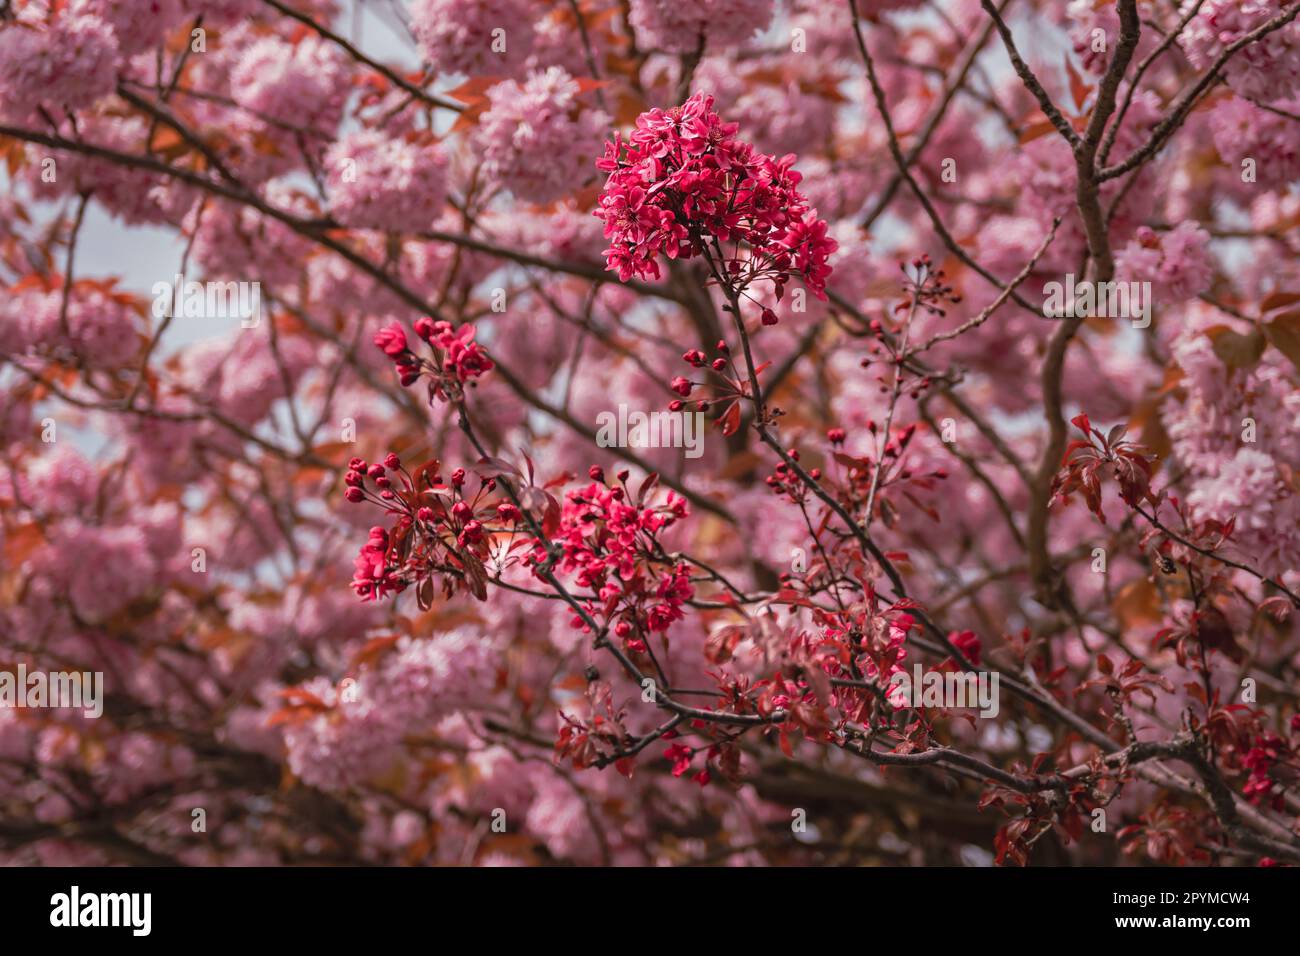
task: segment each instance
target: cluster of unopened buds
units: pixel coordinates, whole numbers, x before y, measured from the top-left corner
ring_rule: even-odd
[[[712,382],[697,381],[681,376],[674,377],[668,387],[682,398],[669,401],[669,411],[678,412],[686,407],[685,399],[689,398],[697,388],[711,388],[711,398],[696,398],[694,405],[697,411],[704,412],[719,404],[714,420],[725,437],[734,434],[740,425],[742,403],[750,398],[751,383],[745,372],[733,373],[730,349],[725,340],[719,340],[715,347],[716,356],[710,360],[700,349],[690,349],[681,356],[684,362],[696,369],[709,369],[712,373]],[[754,377],[759,376],[770,366],[771,362],[762,362],[753,369]],[[778,408],[771,406],[765,410],[773,420],[784,413]]]
[[[948,473],[943,467],[920,473],[904,467],[902,461],[905,452],[917,433],[917,425],[913,423],[892,431],[880,452],[880,462],[846,453],[842,450],[849,433],[842,427],[833,427],[825,433],[830,447],[828,462],[842,466],[842,472],[833,469],[827,480],[834,478],[846,505],[854,507],[866,500],[876,467],[885,469],[877,485],[879,491],[897,482],[910,482],[923,489],[932,488],[935,481],[947,479]],[[809,490],[808,483],[791,464],[782,460],[764,481],[775,493],[797,503],[806,500]],[[810,480],[820,482],[823,476],[822,469],[814,467],[803,470]],[[872,436],[876,436],[881,428],[872,420],[868,420],[864,426]],[[799,450],[789,449],[786,454],[794,462],[799,462]]]
[[[426,372],[430,377],[430,399],[457,400],[463,393],[463,387],[492,369],[495,365],[479,344],[474,341],[476,327],[466,324],[455,330],[450,322],[422,317],[413,324],[416,334],[428,345],[434,356],[434,362],[422,358],[412,351],[404,328],[400,323],[394,322],[378,331],[373,341],[394,363],[402,386],[410,386]]]
[[[895,307],[895,312],[905,312],[913,307],[913,303],[933,315],[943,317],[946,313],[940,303],[956,304],[962,302],[962,297],[954,292],[954,287],[945,282],[945,273],[943,269],[936,270],[930,256],[925,254],[912,260],[910,271],[906,264],[900,262],[899,266],[905,277],[904,288],[908,296]]]
[[[353,458],[344,479],[346,500],[353,503],[368,502],[383,509],[388,517],[395,519],[391,527],[374,526],[356,558],[353,588],[363,600],[379,599],[417,583],[428,586],[420,588],[421,605],[431,604],[433,576],[441,575],[447,597],[463,585],[481,599],[485,596],[486,578],[482,563],[487,559],[491,533],[513,529],[523,518],[515,504],[495,498],[496,478],[480,479],[478,490],[471,496],[468,492],[468,475],[462,467],[454,470],[445,483],[435,459],[410,472],[392,452],[379,463],[369,464],[362,458]]]
[[[692,349],[682,354],[683,361],[697,369],[709,368],[720,376],[724,375],[729,365],[730,349],[725,341],[719,340],[716,347],[717,357],[711,360],[700,349]],[[690,396],[695,387],[704,383],[694,382],[682,376],[676,376],[670,384],[670,389],[683,398],[670,401],[669,411],[681,411],[685,406],[684,399]],[[696,409],[701,412],[709,410],[710,401],[701,399],[695,403]]]
[[[767,476],[765,482],[777,495],[787,497],[792,501],[801,501],[806,498],[809,489],[804,479],[796,468],[785,461],[781,461],[775,465],[774,473]],[[822,474],[821,469],[816,467],[804,471],[813,482],[820,481]],[[797,463],[801,456],[796,448],[787,449],[788,458]]]

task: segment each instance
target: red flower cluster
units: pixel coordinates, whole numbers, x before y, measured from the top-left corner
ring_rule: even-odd
[[[363,601],[379,599],[415,584],[422,608],[432,604],[434,579],[440,579],[447,598],[459,590],[468,590],[481,600],[486,598],[487,575],[484,567],[491,533],[515,525],[522,517],[513,504],[495,499],[496,479],[481,480],[476,494],[468,495],[465,469],[457,468],[445,484],[435,459],[410,472],[403,467],[397,455],[390,453],[383,462],[369,465],[361,458],[352,458],[346,476],[344,497],[351,503],[371,502],[396,520],[392,528],[374,527],[355,560],[356,573],[351,585]]]
[[[656,535],[690,513],[686,501],[670,491],[663,505],[646,506],[641,503],[654,484],[652,479],[643,484],[634,500],[624,485],[608,486],[598,479],[584,488],[568,491],[552,543],[560,547],[559,568],[566,573],[576,573],[575,584],[596,592],[607,619],[619,618],[614,630],[619,637],[635,641],[637,632],[662,632],[683,616],[681,606],[695,594],[685,564],[676,564],[654,584],[645,571],[651,557],[661,560]],[[547,561],[547,548],[537,540],[528,562],[538,567]],[[575,618],[575,626],[582,626],[581,618]]]
[[[685,500],[670,491],[666,505],[655,508],[643,508],[629,502],[625,487],[619,486],[609,487],[596,481],[583,488],[569,491],[565,497],[559,529],[554,539],[563,549],[559,567],[566,572],[577,572],[576,584],[600,591],[607,586],[609,572],[613,572],[626,581],[636,574],[638,543],[642,537],[650,538],[689,513]],[[539,542],[534,556],[538,564],[546,559],[546,552]]]
[[[435,361],[431,363],[419,357],[410,350],[406,333],[400,323],[395,322],[377,332],[373,341],[394,363],[403,386],[411,386],[425,371],[431,374],[430,396],[445,400],[459,397],[465,384],[491,370],[495,364],[474,340],[476,328],[468,324],[456,329],[448,322],[422,317],[414,323],[415,332],[433,349]]]
[[[363,601],[381,599],[388,594],[402,591],[407,586],[406,582],[394,576],[388,562],[389,534],[382,526],[371,527],[368,541],[361,548],[354,562],[355,571],[352,587]]]
[[[794,154],[775,159],[736,139],[737,123],[724,123],[712,109],[713,97],[697,93],[679,107],[642,113],[627,143],[617,134],[596,166],[609,173],[596,215],[605,222],[607,267],[625,281],[633,277],[659,278],[658,255],[684,259],[703,254],[706,245],[713,245],[722,259],[721,243],[743,243],[750,248],[748,259],[726,258],[726,268],[741,287],[758,278],[772,279],[779,297],[791,273],[798,273],[815,296],[825,299],[825,282],[831,271],[828,259],[838,246],[797,188],[802,175],[793,170]]]
[[[1266,732],[1256,736],[1242,760],[1242,766],[1250,772],[1250,777],[1242,791],[1253,803],[1271,805],[1276,811],[1283,811],[1285,804],[1284,793],[1300,779],[1300,756],[1292,745],[1275,733]],[[1293,730],[1297,728],[1300,715],[1292,719]]]

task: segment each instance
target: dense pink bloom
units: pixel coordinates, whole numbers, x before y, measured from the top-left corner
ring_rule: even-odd
[[[432,143],[389,137],[375,131],[361,131],[338,141],[326,155],[326,173],[331,212],[343,225],[394,232],[412,232],[429,231],[440,214],[446,197],[447,162],[440,148]]]
[[[88,365],[98,368],[110,368],[123,364],[137,354],[141,345],[138,320],[127,297],[115,294],[99,286],[80,284],[75,286],[66,298],[60,289],[49,290],[27,289],[13,293],[0,306],[0,349],[11,352],[49,352],[65,342]],[[67,330],[66,339],[63,330],[65,321]]]
[[[1241,95],[1270,102],[1300,92],[1300,25],[1293,21],[1239,50],[1224,68],[1224,74],[1230,87]],[[1208,68],[1231,44],[1283,12],[1288,5],[1280,0],[1206,0],[1179,38],[1179,42],[1194,65],[1202,69]]]
[[[1164,306],[1186,299],[1207,290],[1212,279],[1213,265],[1208,248],[1210,236],[1204,229],[1192,222],[1186,222],[1161,235],[1146,227],[1139,228],[1135,238],[1116,256],[1118,276],[1123,280],[1151,282],[1154,303]]]
[[[36,115],[38,106],[45,104],[57,116],[64,110],[84,107],[111,91],[120,55],[113,31],[103,20],[91,15],[72,15],[59,18],[47,27],[17,22],[0,29],[0,114],[17,121],[25,121]]]
[[[112,29],[121,53],[125,56],[131,56],[162,41],[169,30],[178,25],[182,16],[181,0],[72,0],[71,9],[75,12],[95,16],[107,23]]]
[[[284,338],[273,347],[270,336],[264,329],[242,329],[233,342],[221,337],[204,340],[185,350],[181,359],[181,372],[192,393],[212,409],[242,424],[251,425],[267,417],[276,401],[287,396],[314,360],[314,351],[310,343],[301,337]]]
[[[631,0],[631,25],[637,31],[638,41],[641,46],[675,52],[685,52],[696,49],[702,36],[709,49],[713,50],[742,43],[766,28],[773,16],[774,0],[698,0],[688,3],[671,0]]]
[[[1164,419],[1180,463],[1191,471],[1192,487],[1186,499],[1196,520],[1211,518],[1224,522],[1235,518],[1236,528],[1229,547],[1236,553],[1249,558],[1268,573],[1284,573],[1300,566],[1300,498],[1286,477],[1300,453],[1300,396],[1290,379],[1291,367],[1275,350],[1266,351],[1261,361],[1249,370],[1233,371],[1216,355],[1208,329],[1223,319],[1205,309],[1188,321],[1174,342],[1173,355],[1184,375],[1185,399],[1165,405]]]
[[[414,0],[410,8],[411,26],[424,58],[441,72],[496,76],[515,74],[532,51],[533,31],[529,0],[483,0],[468,4],[460,0]]]
[[[1248,170],[1253,173],[1254,181],[1271,187],[1291,183],[1300,177],[1300,125],[1295,120],[1264,109],[1240,97],[1233,96],[1216,103],[1207,114],[1215,146],[1220,156],[1231,168],[1232,178],[1239,180]],[[1294,111],[1300,104],[1300,95],[1278,101],[1277,107]]]
[[[580,586],[599,589],[607,583],[609,574],[615,571],[621,580],[628,581],[637,573],[638,547],[689,513],[686,502],[670,492],[664,506],[642,508],[628,502],[625,489],[593,482],[584,488],[568,492],[556,537],[562,548],[561,569],[576,573],[576,581]],[[534,562],[545,561],[546,553],[539,547],[533,558]]]
[[[361,785],[390,766],[397,756],[402,735],[428,731],[436,720],[466,706],[492,686],[494,671],[492,663],[493,641],[470,630],[455,630],[424,639],[401,638],[373,667],[363,670],[351,688],[341,689],[318,677],[288,695],[289,701],[309,704],[285,722],[284,737],[290,767],[307,782],[333,791]]]
[[[51,155],[43,146],[28,143],[25,166],[20,174],[30,185],[33,194],[45,200],[77,195],[93,190],[97,203],[127,223],[179,223],[199,196],[194,188],[165,176],[142,170],[128,168],[114,162],[83,154],[70,152]],[[97,113],[79,118],[74,139],[130,155],[149,130],[149,120],[139,116],[120,116]],[[59,132],[66,136],[73,134],[72,124],[63,123]]]
[[[332,134],[340,119],[346,93],[347,71],[342,57],[337,48],[313,33],[294,44],[276,36],[260,35],[245,46],[230,71],[230,94],[241,107],[269,120],[324,133]]]
[[[1283,1],[1139,3],[1143,34],[1120,88],[1107,166],[1136,165],[1097,185],[1115,282],[1151,284],[1151,326],[1091,316],[1067,331],[1037,308],[1052,281],[1094,278],[1105,263],[1081,213],[1077,157],[1016,74],[980,0],[857,0],[853,7],[914,186],[900,179],[848,8],[830,0],[415,0],[354,19],[339,0],[157,0],[13,0],[0,12],[0,276],[0,666],[102,671],[109,706],[98,720],[73,709],[0,709],[0,864],[115,865],[149,855],[186,865],[761,865],[908,862],[1119,864],[1119,852],[1158,863],[1257,862],[1245,834],[1286,835],[1300,773],[1300,715],[1273,686],[1242,707],[1240,680],[1300,668],[1300,514],[1300,136],[1295,24],[1240,52],[1156,150],[1138,153],[1224,49],[1286,6]],[[1116,4],[1081,0],[1007,7],[1020,49],[1055,105],[1081,131],[1118,42]],[[1191,740],[1244,810],[1229,822],[1216,799],[1149,786],[1144,748],[1116,759],[1130,732],[1145,745]],[[998,714],[902,698],[899,673],[955,677],[966,665],[1022,679]],[[900,816],[833,797],[884,781],[894,796],[939,785],[952,806],[983,807],[989,838],[953,841],[935,801]],[[177,271],[190,289],[258,282],[261,321],[162,306]],[[782,839],[811,782],[820,793],[804,834]],[[1089,815],[1104,803],[1114,840],[1087,836]],[[1072,421],[1063,454],[1051,447],[1055,420]],[[193,808],[207,809],[208,836],[190,829]]]
[[[548,202],[575,191],[591,177],[590,157],[597,151],[608,118],[598,111],[586,108],[579,100],[579,84],[560,67],[554,67],[530,74],[524,82],[506,81],[488,90],[490,105],[480,123],[475,137],[483,158],[483,172],[525,201]]]
[[[793,71],[778,78],[767,76],[760,63],[746,71],[724,57],[711,57],[700,63],[695,72],[693,88],[707,91],[718,100],[719,110],[735,121],[757,148],[775,155],[793,152],[811,153],[827,140],[834,125],[835,109],[832,101],[818,92],[805,89],[805,79],[810,87],[815,81],[812,63],[806,71]]]

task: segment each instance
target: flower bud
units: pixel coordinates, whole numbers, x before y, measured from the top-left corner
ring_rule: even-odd
[[[373,341],[383,352],[391,358],[396,358],[407,350],[407,341],[405,333],[400,323],[394,322],[378,331],[375,335]]]

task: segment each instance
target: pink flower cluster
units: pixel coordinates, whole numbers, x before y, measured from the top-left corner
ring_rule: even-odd
[[[1245,46],[1236,52],[1226,65],[1223,72],[1229,86],[1240,95],[1269,102],[1300,92],[1300,23],[1294,21]],[[1191,62],[1199,69],[1207,69],[1225,48],[1283,12],[1290,5],[1280,0],[1207,0],[1182,34],[1179,41]]]
[[[1209,233],[1194,222],[1187,220],[1168,232],[1158,234],[1146,226],[1139,227],[1135,237],[1116,257],[1117,273],[1124,280],[1150,282],[1153,296],[1158,304],[1167,305],[1185,300],[1207,290],[1212,280],[1213,264],[1208,248],[1210,239]]]
[[[1300,178],[1300,124],[1292,118],[1267,110],[1239,97],[1229,97],[1213,106],[1207,115],[1216,149],[1221,157],[1239,175],[1243,170],[1243,161],[1250,160],[1257,181],[1272,187],[1283,187]],[[1279,108],[1293,112],[1300,108],[1300,94],[1277,102]]]
[[[1189,315],[1171,350],[1183,374],[1180,384],[1185,397],[1165,404],[1162,414],[1179,464],[1187,469],[1191,489],[1185,498],[1193,520],[1235,521],[1235,528],[1227,549],[1267,574],[1287,574],[1300,566],[1300,496],[1289,483],[1294,461],[1300,460],[1300,394],[1292,383],[1293,366],[1271,346],[1251,369],[1230,369],[1216,353],[1208,330],[1224,324],[1226,318],[1202,306]]]
[[[290,768],[310,785],[336,790],[357,786],[392,764],[405,734],[428,729],[432,723],[490,692],[495,674],[493,641],[483,635],[460,628],[425,639],[402,638],[371,668],[367,669],[342,693],[327,678],[317,677],[285,695],[294,706],[283,730]]]
[[[440,214],[446,198],[447,162],[441,150],[434,144],[389,137],[377,131],[361,131],[347,136],[332,147],[326,157],[326,182],[331,213],[345,226],[395,232],[417,232],[429,230]]]
[[[775,78],[760,62],[749,68],[738,68],[738,64],[726,57],[710,57],[699,64],[694,75],[694,86],[711,92],[728,116],[737,122],[758,149],[777,155],[795,151],[810,152],[826,142],[834,127],[835,105],[830,99],[808,89],[804,79],[815,79],[815,65],[809,65],[804,72],[791,70]]]
[[[310,343],[299,337],[286,337],[275,345],[268,334],[245,334],[237,336],[233,346],[219,337],[197,343],[186,351],[181,360],[183,374],[192,385],[192,394],[208,406],[235,421],[251,426],[269,414],[276,401],[286,397],[286,388],[291,390],[306,370],[314,364],[316,354]]]
[[[294,44],[276,36],[261,36],[247,43],[230,71],[230,95],[242,107],[261,118],[296,128],[332,135],[340,120],[347,94],[347,68],[337,48],[323,38],[311,34]]]
[[[46,290],[33,288],[9,290],[0,307],[0,351],[18,354],[55,352],[59,346],[69,347],[78,358],[92,368],[112,368],[124,364],[138,353],[142,342],[138,321],[129,296],[113,294],[98,286],[74,283],[64,308],[65,297],[61,289]]]
[[[676,53],[694,51],[703,40],[711,51],[743,43],[768,26],[772,19],[774,5],[773,0],[696,0],[692,2],[677,0],[630,0],[630,24],[636,32],[638,43],[641,47]]]
[[[40,106],[45,105],[53,115],[61,116],[65,110],[85,107],[112,90],[119,59],[118,45],[110,26],[98,17],[86,15],[56,17],[48,26],[36,26],[22,21],[0,29],[0,115],[22,123],[35,116]]]
[[[168,31],[178,24],[183,14],[181,0],[73,0],[72,11],[99,17],[111,27],[123,56],[131,56],[160,42]]]
[[[411,27],[423,56],[438,72],[494,76],[515,75],[531,53],[534,40],[530,0],[479,0],[470,4],[460,0],[414,0],[410,8]]]
[[[604,587],[611,572],[626,580],[634,576],[638,557],[637,546],[640,534],[652,536],[689,513],[685,500],[671,493],[667,504],[660,508],[642,508],[628,502],[625,489],[620,486],[610,487],[599,481],[594,481],[584,488],[571,490],[566,495],[559,528],[554,540],[562,547],[561,570],[577,573],[576,582],[579,586],[598,590]],[[538,563],[546,560],[546,552],[539,544],[534,556]]]
[[[580,103],[580,84],[561,67],[554,67],[530,74],[524,82],[506,81],[488,90],[490,105],[482,118],[475,138],[483,158],[483,171],[489,178],[511,190],[518,198],[537,203],[549,202],[574,191],[589,177],[589,156],[596,151],[609,117]]]
[[[751,250],[747,263],[730,259],[725,266],[736,276],[747,266],[747,279],[770,277],[780,292],[791,272],[798,272],[814,295],[824,299],[825,282],[830,273],[829,256],[838,246],[797,188],[802,176],[793,169],[794,155],[773,158],[736,139],[737,124],[724,122],[712,108],[713,97],[697,93],[680,107],[642,113],[627,143],[619,136],[607,144],[598,168],[610,172],[595,215],[603,220],[610,245],[605,252],[608,270],[617,271],[620,279],[659,277],[658,254],[674,260],[702,255],[707,244],[721,253],[721,244],[743,242]]]

